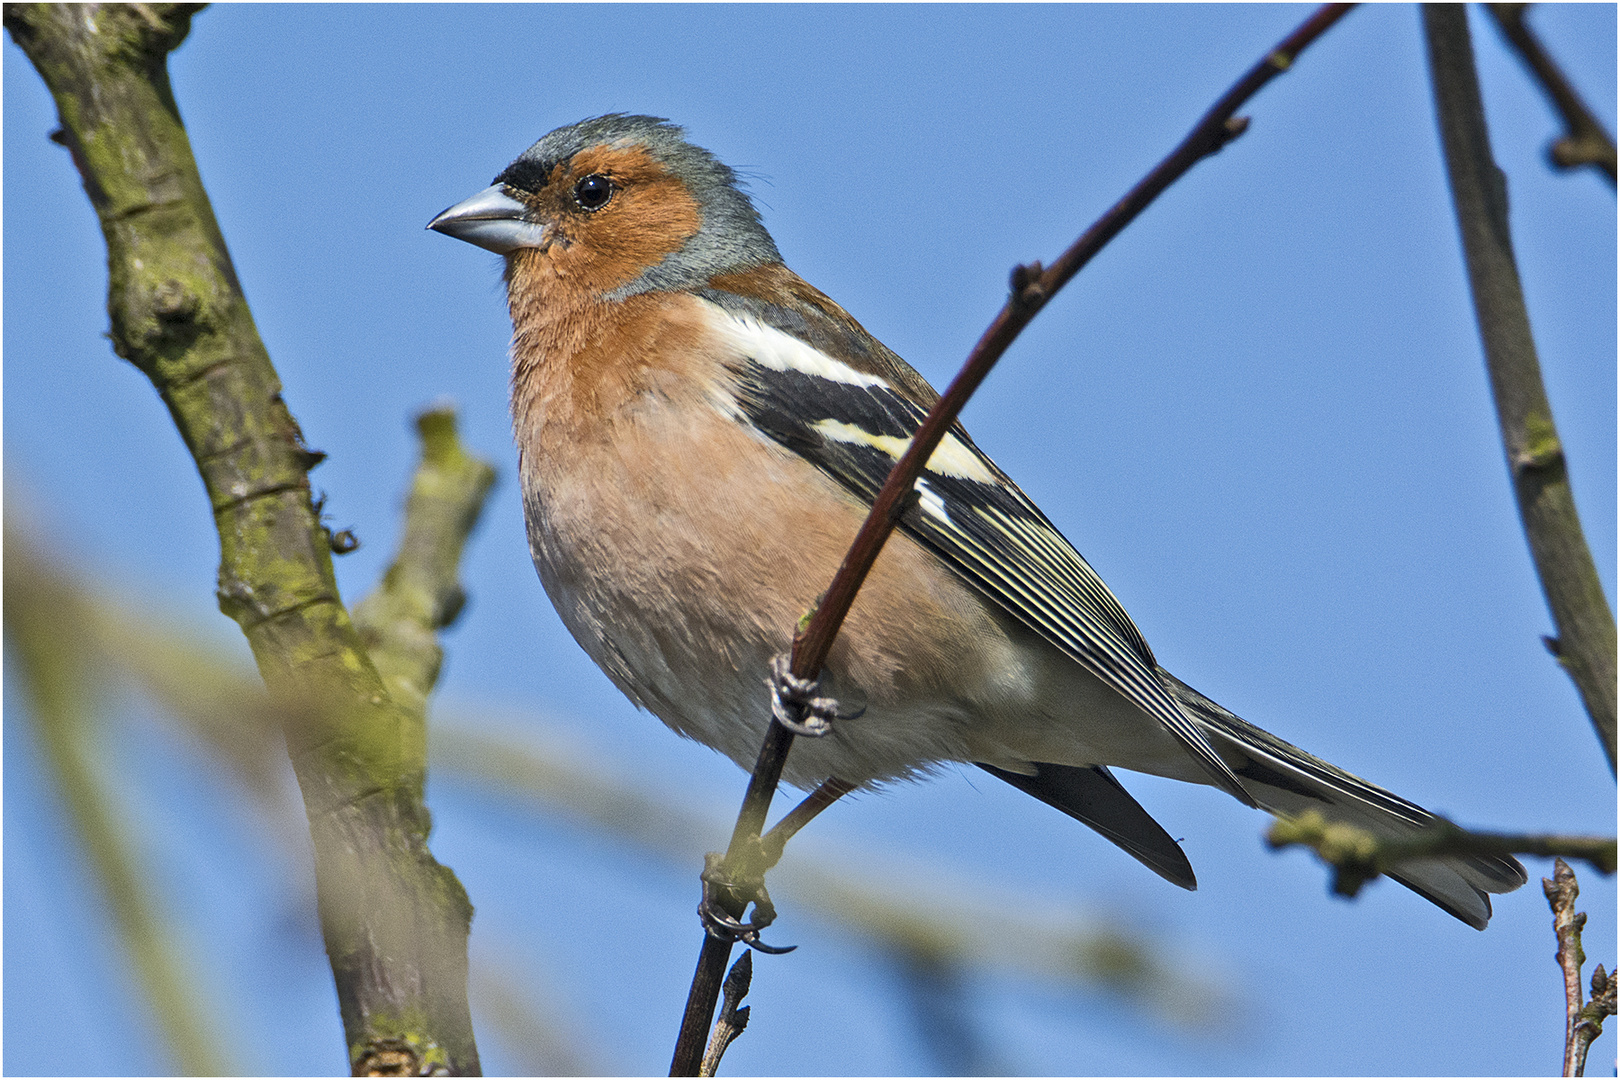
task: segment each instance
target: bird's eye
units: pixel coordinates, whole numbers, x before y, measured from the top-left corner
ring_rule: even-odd
[[[609,202],[617,188],[608,177],[597,174],[591,174],[580,180],[574,187],[574,196],[577,203],[582,209],[589,211],[599,210]]]

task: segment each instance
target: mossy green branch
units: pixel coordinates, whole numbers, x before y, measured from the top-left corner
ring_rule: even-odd
[[[1333,892],[1353,898],[1367,882],[1408,860],[1444,856],[1493,856],[1526,855],[1542,857],[1565,856],[1586,861],[1602,874],[1613,875],[1616,867],[1616,842],[1614,838],[1472,832],[1442,818],[1425,828],[1400,839],[1380,837],[1353,825],[1330,821],[1315,810],[1297,816],[1279,818],[1268,831],[1267,842],[1274,850],[1296,845],[1310,848],[1334,870]]]
[[[311,825],[323,927],[350,1047],[396,1036],[407,1018],[446,1054],[453,1072],[478,1071],[467,1001],[465,943],[471,911],[459,882],[428,853],[419,721],[391,695],[339,598],[331,565],[331,541],[312,504],[307,471],[322,458],[306,446],[253,321],[197,170],[166,73],[166,56],[185,39],[198,4],[70,5],[16,4],[5,6],[4,24],[39,72],[56,101],[61,127],[52,137],[71,151],[108,245],[110,333],[114,350],[150,377],[201,474],[222,548],[217,590],[221,609],[242,626],[271,695],[291,718],[285,732]]]

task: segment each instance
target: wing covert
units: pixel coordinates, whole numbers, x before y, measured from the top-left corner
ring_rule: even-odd
[[[1137,627],[1093,569],[1032,502],[955,423],[917,482],[918,499],[904,514],[899,525],[952,569],[1024,624],[1167,727],[1222,787],[1246,803],[1253,803],[1241,783],[1159,679],[1157,662]],[[771,315],[747,298],[721,305],[728,294],[705,294],[737,322],[732,337],[740,352],[732,367],[736,407],[759,431],[815,464],[863,501],[871,502],[927,413],[871,368],[870,351],[884,348],[851,321],[846,326],[815,311],[796,311],[794,323],[782,328],[760,320]],[[781,347],[772,336],[787,336],[816,356],[804,359]],[[837,348],[838,332],[860,336],[858,351]],[[815,334],[789,333],[819,315],[823,316]]]

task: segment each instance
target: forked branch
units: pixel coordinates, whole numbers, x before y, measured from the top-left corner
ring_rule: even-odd
[[[306,447],[243,295],[196,165],[167,77],[167,56],[188,34],[196,4],[7,4],[3,22],[55,97],[62,129],[51,136],[71,152],[107,243],[112,348],[147,376],[162,398],[201,474],[221,546],[218,595],[221,609],[241,625],[270,693],[289,720],[284,732],[311,826],[322,929],[335,978],[352,1070],[403,1069],[474,1074],[479,1068],[466,995],[466,944],[471,908],[458,880],[428,852],[419,716],[386,685],[340,599],[330,558],[338,541],[321,524],[306,474],[324,456]]]

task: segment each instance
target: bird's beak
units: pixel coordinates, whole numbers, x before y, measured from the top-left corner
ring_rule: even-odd
[[[507,194],[503,185],[497,184],[441,212],[425,227],[503,255],[524,248],[544,248],[549,242],[547,226],[526,219],[527,206]]]

